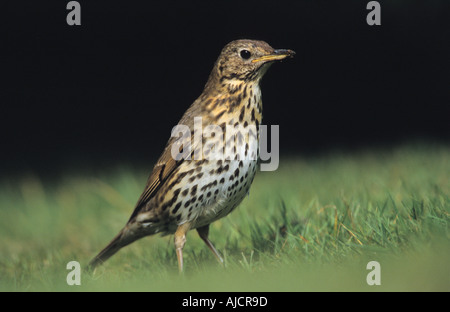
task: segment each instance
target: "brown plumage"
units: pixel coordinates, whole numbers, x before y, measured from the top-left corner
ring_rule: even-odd
[[[174,234],[180,272],[183,268],[182,252],[187,231],[195,228],[219,261],[224,262],[208,238],[209,224],[231,212],[242,200],[248,192],[256,171],[258,155],[259,126],[262,119],[262,107],[259,83],[271,63],[295,55],[292,50],[275,50],[263,41],[247,40],[236,40],[226,45],[217,60],[201,95],[189,108],[178,123],[189,130],[185,135],[171,137],[153,170],[130,218],[125,226],[119,233],[90,263],[91,268],[101,264],[123,247],[142,237],[157,233]],[[199,124],[204,132],[200,139],[194,131]]]

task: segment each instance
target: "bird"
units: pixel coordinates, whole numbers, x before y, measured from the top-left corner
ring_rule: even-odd
[[[219,262],[223,264],[223,258],[209,239],[209,228],[211,223],[226,216],[238,206],[248,193],[256,172],[259,153],[259,129],[262,119],[262,106],[260,82],[267,70],[274,62],[293,57],[296,52],[288,49],[273,49],[266,41],[241,39],[226,44],[216,61],[201,94],[186,111],[177,125],[179,130],[178,136],[173,131],[159,159],[153,169],[131,215],[126,224],[105,248],[89,262],[89,268],[93,269],[104,262],[122,248],[143,237],[159,233],[163,235],[173,235],[179,271],[184,272],[183,250],[187,232],[195,229]],[[199,136],[197,129],[204,130]],[[230,131],[235,135],[227,135]]]

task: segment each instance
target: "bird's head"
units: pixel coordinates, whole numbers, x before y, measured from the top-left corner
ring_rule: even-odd
[[[275,61],[279,61],[289,57],[293,57],[296,53],[292,50],[278,49],[273,49],[270,45],[263,41],[251,40],[236,40],[227,44],[223,49],[216,62],[210,77],[210,81],[213,77],[215,83],[225,83],[235,81],[249,82],[254,81],[258,82],[262,77],[270,65]]]

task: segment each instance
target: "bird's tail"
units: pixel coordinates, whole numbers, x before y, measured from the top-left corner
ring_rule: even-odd
[[[127,234],[127,229],[125,228],[120,231],[104,249],[94,258],[89,262],[88,268],[93,269],[107,260],[123,247],[124,247],[132,242],[138,238],[130,238]]]

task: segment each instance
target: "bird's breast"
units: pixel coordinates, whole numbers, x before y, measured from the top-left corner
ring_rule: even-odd
[[[154,219],[159,221],[160,232],[170,233],[176,230],[179,225],[189,221],[193,229],[197,228],[208,224],[229,214],[244,198],[248,193],[256,171],[259,154],[259,127],[262,117],[261,93],[258,84],[240,85],[236,92],[230,94],[230,92],[211,98],[205,98],[206,108],[202,110],[202,115],[193,117],[202,117],[201,129],[191,129],[202,133],[192,133],[192,154],[190,158],[184,160],[148,206],[158,208],[149,210],[149,216],[139,216],[150,227],[156,226]]]

